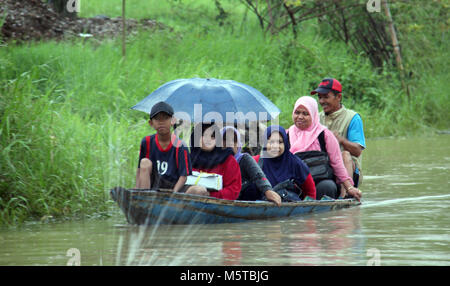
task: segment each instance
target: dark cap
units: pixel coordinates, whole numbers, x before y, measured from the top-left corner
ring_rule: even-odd
[[[168,104],[162,101],[157,103],[152,107],[150,114],[150,119],[154,118],[158,113],[163,112],[171,116],[174,114],[174,111],[172,107]]]
[[[313,95],[317,93],[326,94],[327,94],[331,91],[336,91],[334,92],[341,93],[342,91],[342,87],[341,83],[337,80],[333,78],[326,78],[322,80],[323,81],[319,84],[318,88],[312,91],[311,90],[311,95]]]

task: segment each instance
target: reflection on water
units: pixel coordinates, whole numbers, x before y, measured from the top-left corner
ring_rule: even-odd
[[[365,256],[364,239],[360,234],[360,208],[335,211],[332,215],[319,214],[295,219],[232,224],[202,225],[178,225],[136,226],[124,224],[115,224],[113,220],[120,221],[120,217],[104,222],[95,221],[32,226],[19,230],[3,232],[1,237],[2,247],[0,258],[0,265],[66,265],[70,258],[66,254],[68,249],[75,248],[80,250],[81,265],[306,265],[329,264],[361,264],[360,258]]]
[[[123,251],[120,255],[120,264],[125,265],[270,265],[310,265],[331,263],[336,264],[359,263],[358,256],[364,251],[362,237],[357,235],[360,228],[359,223],[359,208],[350,210],[336,211],[333,216],[314,215],[307,218],[234,224],[202,225],[183,226],[185,225],[169,226],[165,225],[144,227],[132,226],[121,233]]]
[[[362,187],[364,197],[363,206],[290,219],[247,223],[208,225],[165,225],[144,227],[128,225],[117,207],[113,209],[113,217],[104,221],[92,221],[29,225],[15,229],[0,229],[0,265],[66,265],[73,257],[67,256],[67,251],[72,248],[79,249],[81,265],[367,265],[377,252],[380,265],[450,265],[449,193],[450,147],[450,136],[443,135],[437,137],[421,139],[401,139],[367,140],[368,149],[364,151],[364,181]]]

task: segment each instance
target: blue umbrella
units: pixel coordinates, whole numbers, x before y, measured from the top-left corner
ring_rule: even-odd
[[[152,106],[158,102],[163,101],[171,105],[176,113],[182,113],[187,114],[192,122],[208,122],[207,118],[219,121],[231,123],[247,121],[265,121],[272,120],[278,116],[280,112],[279,108],[260,92],[251,86],[231,80],[222,80],[211,78],[206,79],[200,78],[194,78],[190,79],[178,79],[165,83],[141,101],[131,108],[133,109],[150,113]]]

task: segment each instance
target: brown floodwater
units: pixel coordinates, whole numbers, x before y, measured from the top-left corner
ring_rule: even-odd
[[[364,181],[361,187],[364,196],[362,205],[353,208],[287,219],[234,224],[134,226],[128,225],[117,206],[111,209],[112,217],[105,220],[90,220],[45,224],[37,223],[11,229],[0,229],[0,265],[64,265],[77,263],[86,265],[287,265],[450,265],[450,223],[449,219],[450,135],[440,135],[427,138],[416,138],[367,140],[367,148],[363,154]]]

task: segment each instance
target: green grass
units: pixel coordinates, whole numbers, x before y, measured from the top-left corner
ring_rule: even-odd
[[[153,19],[163,23],[171,27],[176,31],[192,31],[192,29],[207,30],[211,30],[211,25],[215,24],[216,18],[219,13],[214,4],[214,0],[152,0],[148,1],[142,0],[127,0],[125,9],[127,18],[144,18]],[[98,0],[82,1],[80,12],[80,17],[92,17],[98,15],[106,15],[110,17],[122,17],[122,0],[110,0],[106,1]],[[246,10],[245,6],[241,5],[238,0],[221,0],[220,2],[223,7],[229,14],[226,22],[241,23],[243,19]],[[246,17],[256,25],[256,17],[249,13]]]
[[[127,15],[131,17],[156,19],[174,27],[174,31],[143,32],[127,39],[127,55],[125,61],[121,55],[120,39],[55,42],[32,43],[21,45],[9,44],[0,48],[0,224],[16,224],[51,216],[57,219],[108,215],[112,204],[107,191],[117,185],[133,187],[140,139],[152,131],[147,124],[147,115],[129,108],[165,82],[178,78],[207,77],[236,80],[255,87],[272,100],[282,111],[279,122],[286,127],[290,127],[293,104],[299,96],[307,95],[326,75],[339,78],[344,87],[344,104],[360,112],[364,121],[366,137],[418,134],[439,128],[448,128],[449,116],[448,94],[442,89],[448,81],[448,51],[440,54],[436,51],[431,65],[414,65],[421,76],[410,82],[412,94],[409,102],[394,71],[388,68],[381,72],[374,70],[367,59],[349,51],[345,45],[321,38],[316,32],[314,23],[304,25],[297,41],[293,41],[291,35],[264,36],[251,14],[243,22],[243,9],[232,1],[221,1],[226,10],[230,12],[229,22],[220,27],[215,19],[217,11],[212,1],[128,1]],[[82,16],[99,15],[120,16],[121,0],[101,1],[82,1]]]
[[[73,110],[70,103],[58,103],[52,87],[42,93],[34,86],[33,74],[23,74],[8,86],[6,111],[2,115],[1,144],[2,142],[0,189],[2,202],[4,207],[0,213],[3,222],[22,222],[30,217],[39,218],[46,216],[62,217],[67,215],[74,216],[81,216],[94,213],[99,214],[106,214],[108,195],[104,186],[119,185],[129,185],[128,175],[124,175],[130,164],[130,150],[134,147],[131,143],[132,138],[128,136],[130,129],[121,117],[114,117],[114,113],[103,113],[103,119],[91,121]]]

